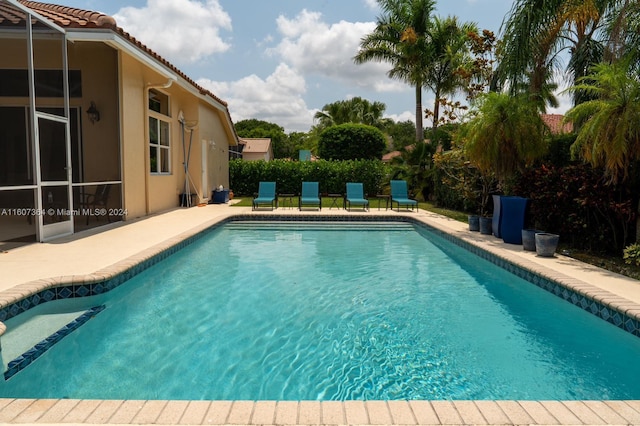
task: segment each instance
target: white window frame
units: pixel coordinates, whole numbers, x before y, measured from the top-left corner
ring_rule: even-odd
[[[171,125],[170,116],[161,113],[148,108],[148,124],[149,128],[148,135],[148,141],[150,153],[149,160],[149,170],[151,175],[172,175],[171,158]],[[156,164],[155,171],[151,162],[151,153],[155,151]],[[151,136],[153,127],[158,137],[158,142],[152,141]],[[165,154],[167,159],[166,166],[166,170],[162,169],[163,162],[161,160]],[[166,107],[167,111],[170,104],[168,97]],[[166,132],[163,131],[163,123],[166,127]]]

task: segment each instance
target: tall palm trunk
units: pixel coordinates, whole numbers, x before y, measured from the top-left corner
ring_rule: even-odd
[[[422,109],[422,85],[417,83],[416,88],[416,142],[420,143],[424,141],[423,114]]]

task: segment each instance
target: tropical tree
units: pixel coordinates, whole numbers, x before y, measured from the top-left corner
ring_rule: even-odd
[[[348,123],[356,123],[379,127],[383,124],[383,114],[386,108],[385,104],[381,102],[371,102],[360,97],[355,97],[350,99],[334,102],[323,106],[321,111],[316,112],[314,119],[318,121],[318,126],[323,129],[330,126]]]
[[[637,74],[629,73],[629,64],[623,61],[613,64],[599,64],[593,67],[593,74],[579,80],[579,84],[570,90],[580,90],[589,94],[593,99],[576,106],[567,112],[566,120],[581,123],[576,140],[572,147],[572,152],[595,166],[603,166],[610,181],[616,183],[628,180],[631,170],[638,171],[633,167],[640,158],[640,79]]]
[[[453,95],[464,87],[466,82],[463,70],[470,68],[474,58],[470,55],[471,39],[470,34],[477,34],[478,30],[476,25],[472,23],[459,24],[457,17],[440,18],[436,16],[428,32],[430,41],[426,46],[427,50],[426,55],[430,60],[425,70],[425,78],[424,83],[435,95],[433,110],[427,112],[427,116],[432,116],[432,134],[435,135],[438,126],[441,122],[440,117],[440,107],[444,102],[446,96]]]
[[[516,172],[531,164],[545,154],[547,145],[547,135],[549,131],[539,113],[536,103],[527,96],[522,94],[512,96],[506,93],[490,92],[480,97],[477,107],[477,115],[463,126],[462,131],[465,152],[470,161],[485,175],[495,174],[503,191],[508,192],[509,180],[514,176]]]
[[[629,1],[611,0],[516,0],[503,24],[502,31],[501,59],[497,71],[499,81],[503,84],[507,84],[512,93],[521,89],[524,82],[528,85],[530,93],[539,94],[553,77],[554,73],[561,70],[561,52],[568,51],[570,57],[565,71],[571,75],[574,82],[588,74],[590,67],[602,60],[606,53],[610,36],[616,25],[612,24],[620,14],[624,4]],[[585,100],[583,92],[574,91],[574,103],[577,104]],[[624,23],[618,22],[617,29]]]
[[[411,85],[415,88],[416,134],[416,141],[423,142],[424,138],[422,103],[422,90],[425,83],[425,70],[429,63],[428,50],[427,46],[430,40],[429,31],[431,25],[432,15],[435,5],[435,0],[377,0],[383,12],[377,20],[374,31],[362,38],[359,51],[353,59],[358,65],[370,61],[387,62],[392,66],[387,74],[390,78],[397,79]]]

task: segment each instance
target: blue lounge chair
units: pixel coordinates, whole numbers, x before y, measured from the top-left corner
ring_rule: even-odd
[[[407,182],[403,180],[391,180],[391,207],[393,210],[393,204],[396,203],[398,212],[402,206],[412,210],[417,207],[418,204],[416,200],[410,199],[408,195]]]
[[[253,199],[252,210],[256,210],[262,206],[269,206],[272,210],[277,207],[276,188],[276,182],[264,182],[260,181],[259,184],[259,189],[257,197]]]
[[[316,207],[321,211],[321,200],[319,192],[319,182],[302,182],[302,188],[301,195],[299,198],[299,208],[301,211],[304,206]]]
[[[369,201],[364,197],[363,183],[346,183],[346,187],[345,208],[350,211],[352,206],[361,207],[365,210],[369,210]]]

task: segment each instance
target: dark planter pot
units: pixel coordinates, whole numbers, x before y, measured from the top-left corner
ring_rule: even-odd
[[[538,256],[543,257],[553,257],[557,248],[559,240],[559,235],[555,234],[545,233],[535,233],[536,252]]]
[[[522,229],[522,243],[524,251],[536,251],[535,236],[536,233],[540,233],[544,231],[533,229]]]
[[[500,195],[492,195],[493,203],[492,231],[494,236],[501,239],[500,229],[501,223],[501,197]]]
[[[479,220],[479,229],[481,234],[487,235],[491,235],[492,233],[492,217],[480,217]]]
[[[502,196],[500,202],[501,217],[500,232],[502,238],[505,243],[522,245],[522,230],[524,226],[526,214],[529,203],[529,199],[521,197],[509,196]]]
[[[470,231],[474,231],[476,232],[480,230],[480,217],[476,215],[469,215],[468,218],[469,229]]]

